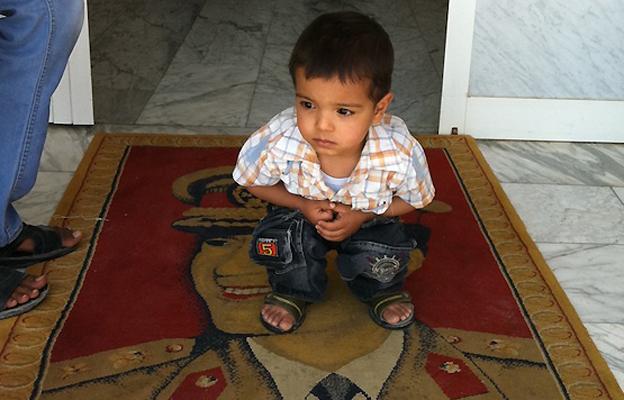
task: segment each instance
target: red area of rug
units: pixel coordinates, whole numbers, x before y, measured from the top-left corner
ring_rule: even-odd
[[[113,193],[89,268],[75,303],[54,345],[51,361],[56,362],[112,349],[165,338],[197,336],[206,325],[207,312],[200,298],[196,295],[190,278],[188,265],[196,253],[196,236],[174,230],[171,225],[190,207],[173,197],[171,187],[175,178],[204,168],[234,165],[238,149],[228,148],[186,148],[137,146],[132,148],[119,174],[118,185]],[[408,277],[406,285],[414,299],[417,318],[435,328],[453,328],[530,338],[530,333],[516,300],[473,213],[450,163],[443,150],[427,149],[426,151],[437,192],[436,198],[453,206],[451,214],[422,214],[418,221],[432,229],[428,253],[423,267]],[[229,205],[225,197],[211,196],[215,208]],[[414,222],[417,216],[415,212],[403,219]]]

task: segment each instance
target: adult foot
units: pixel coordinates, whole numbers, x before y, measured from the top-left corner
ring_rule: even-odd
[[[61,239],[62,247],[66,248],[70,248],[75,246],[79,243],[82,238],[82,233],[79,231],[73,231],[69,229],[65,228],[57,227],[49,227],[53,230],[58,234]],[[34,253],[36,244],[34,239],[30,237],[26,237],[16,248],[15,251],[22,253]]]
[[[0,267],[22,268],[27,266],[59,257],[74,251],[82,238],[82,233],[65,228],[42,226],[36,226],[24,224],[22,230],[16,239],[7,245],[0,248]]]
[[[13,308],[21,304],[24,304],[33,299],[37,298],[40,294],[41,289],[45,287],[47,283],[47,277],[43,275],[36,277],[29,275],[27,275],[15,289],[5,303],[4,308],[9,309]]]

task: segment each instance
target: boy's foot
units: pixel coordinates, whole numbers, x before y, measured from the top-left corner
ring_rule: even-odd
[[[289,296],[273,293],[269,293],[265,298],[264,303],[260,315],[260,319],[263,325],[269,330],[275,333],[283,334],[292,332],[298,328],[304,320],[307,303]]]
[[[387,329],[393,330],[406,328],[414,322],[414,308],[408,293],[404,292],[384,294],[375,298],[369,302],[369,314],[375,323]]]
[[[382,315],[382,319],[386,322],[392,325],[396,325],[403,321],[410,319],[413,315],[414,308],[412,304],[404,303],[394,303],[390,304],[383,309]]]
[[[24,224],[22,231],[14,241],[5,246],[0,248],[0,267],[21,268],[40,262],[62,256],[74,250],[82,238],[82,233],[78,231],[72,231],[66,228],[41,226],[35,226]]]
[[[280,306],[276,305],[264,304],[261,310],[261,315],[263,320],[272,326],[282,331],[289,331],[292,327],[295,321],[293,315],[284,308]]]

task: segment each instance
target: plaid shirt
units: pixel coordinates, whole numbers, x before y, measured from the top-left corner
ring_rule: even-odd
[[[354,209],[382,214],[387,210],[394,196],[398,196],[416,208],[422,208],[432,201],[435,192],[423,150],[419,143],[412,137],[403,121],[397,117],[386,115],[381,123],[371,127],[359,161],[346,183],[338,192],[334,192],[324,181],[317,156],[310,144],[305,141],[297,126],[295,109],[291,107],[272,118],[269,123],[251,135],[240,151],[233,175],[234,180],[242,186],[273,186],[281,180],[288,192],[313,200],[328,200],[349,205]]]

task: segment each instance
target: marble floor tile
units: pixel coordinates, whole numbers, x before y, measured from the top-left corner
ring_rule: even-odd
[[[432,133],[437,132],[442,81],[438,76],[431,61],[426,55],[425,45],[416,29],[394,27],[390,33],[397,50],[395,71],[393,75],[393,90],[395,97],[388,111],[403,118],[413,133]],[[280,45],[268,44],[265,49],[260,72],[256,86],[247,123],[248,128],[258,128],[274,115],[286,108],[292,106],[294,97],[292,81],[287,66],[292,49],[292,45]]]
[[[588,243],[611,244],[624,244],[624,205],[609,187],[552,185],[536,184],[502,183],[503,188],[528,230],[534,241],[549,243]]]
[[[439,77],[442,77],[445,45],[446,37],[446,29],[448,9],[448,0],[410,0],[409,2],[413,15],[427,47],[427,51],[434,65]]]
[[[71,172],[75,171],[93,137],[90,127],[76,126],[49,125],[46,139],[39,169],[39,171],[54,172]]]
[[[616,194],[618,197],[622,202],[624,205],[624,187],[614,187],[613,189]]]
[[[501,182],[534,183],[554,183],[559,184],[604,186],[624,186],[624,144],[572,143],[540,142],[478,140],[478,146]]]
[[[166,70],[192,25],[194,20],[205,0],[188,0],[182,8],[177,3],[165,0],[149,0],[127,1],[89,0],[90,37],[95,117],[97,122],[134,123]]]
[[[269,13],[258,14],[258,2],[251,2],[257,7],[238,7],[234,11],[230,2],[209,2],[202,11],[175,57],[160,84],[138,119],[138,124],[154,124],[203,126],[245,126],[262,56],[270,18]]]
[[[246,126],[254,129],[258,128],[267,122],[273,116],[283,110],[294,105],[294,86],[288,68],[288,62],[292,49],[292,45],[279,45],[267,44],[264,54],[257,83],[255,89]]]
[[[303,29],[315,18],[324,13],[329,12],[342,11],[344,2],[332,0],[275,0],[274,7],[273,17],[267,39],[267,44],[293,46]]]
[[[344,0],[344,10],[352,11],[356,11],[364,14],[373,16],[378,22],[388,30],[394,27],[404,27],[417,28],[417,22],[412,13],[412,9],[410,5],[411,0],[380,0],[376,1],[354,0]]]
[[[585,326],[594,342],[603,356],[614,375],[620,387],[624,389],[624,324],[588,323]]]
[[[573,244],[537,243],[540,251],[581,318],[585,322],[600,322],[624,324],[624,270],[624,245]]]
[[[126,125],[104,124],[97,124],[97,132],[108,133],[117,133],[148,134],[154,133],[159,134],[194,135],[239,135],[246,136],[253,132],[253,129],[244,127],[212,126],[196,126],[156,125]]]
[[[36,183],[32,191],[28,195],[14,203],[14,205],[23,220],[33,225],[48,224],[73,175],[71,172],[39,172]]]

